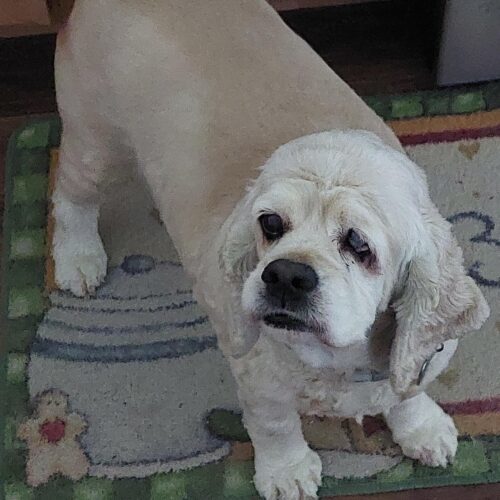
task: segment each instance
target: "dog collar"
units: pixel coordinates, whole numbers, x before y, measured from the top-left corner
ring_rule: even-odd
[[[358,383],[375,382],[389,379],[389,371],[378,371],[370,369],[355,369],[351,376],[351,382]]]
[[[389,370],[378,371],[371,369],[355,369],[351,376],[351,381],[355,383],[359,383],[374,382],[385,380],[389,380],[390,376]],[[442,352],[445,344],[441,343],[433,354],[428,358],[424,362],[420,370],[416,384],[417,387],[421,385],[431,361],[437,353]]]

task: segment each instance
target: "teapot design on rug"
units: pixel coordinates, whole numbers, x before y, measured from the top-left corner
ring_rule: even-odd
[[[31,347],[28,368],[28,387],[32,397],[56,386],[69,396],[73,408],[84,416],[89,427],[80,442],[90,464],[89,475],[103,477],[144,477],[155,473],[190,468],[219,460],[229,453],[230,446],[227,440],[211,435],[205,425],[206,415],[215,408],[238,409],[234,384],[227,362],[217,348],[217,342],[206,316],[198,307],[192,295],[190,281],[178,261],[159,261],[150,254],[130,253],[123,258],[119,266],[109,268],[106,281],[92,297],[78,298],[56,290],[50,296],[51,305],[38,327],[37,335]]]
[[[69,413],[68,402],[68,396],[62,391],[55,389],[50,389],[37,395],[35,399],[36,406],[33,416],[20,425],[17,433],[18,437],[27,443],[29,454],[26,469],[27,483],[31,486],[36,487],[48,481],[51,476],[59,473],[76,481],[88,474],[89,462],[77,438],[88,427],[85,421],[78,413]]]

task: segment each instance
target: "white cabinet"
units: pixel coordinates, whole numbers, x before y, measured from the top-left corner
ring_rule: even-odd
[[[448,0],[446,4],[437,73],[437,85],[450,85],[462,83],[500,79],[500,0]]]

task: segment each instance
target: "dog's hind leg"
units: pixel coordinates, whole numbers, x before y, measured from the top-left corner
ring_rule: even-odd
[[[65,120],[60,150],[60,160],[57,172],[53,199],[54,234],[52,253],[55,264],[55,281],[61,289],[67,290],[78,296],[93,293],[106,275],[107,257],[98,230],[99,201],[98,190],[98,180],[104,168],[104,159],[98,149],[88,141],[82,141],[82,135],[72,130]]]
[[[89,45],[89,37],[92,32],[92,13],[85,13],[85,1],[80,7],[76,6],[64,28],[58,34],[55,58],[55,77],[58,106],[63,126],[53,198],[54,229],[52,254],[55,262],[55,281],[60,288],[69,291],[78,296],[94,293],[106,275],[107,257],[98,230],[99,202],[99,185],[108,167],[123,163],[125,149],[119,128],[111,118],[116,107],[113,98],[115,90],[112,84],[112,70],[103,63],[104,55]]]
[[[81,74],[90,65],[69,44],[67,39],[58,40],[55,64],[56,85],[58,105],[63,124],[58,166],[53,197],[54,235],[52,252],[55,263],[55,279],[58,286],[78,296],[94,293],[106,275],[107,257],[98,230],[99,202],[99,184],[107,168],[120,161],[121,152],[124,148],[117,139],[118,132],[110,124],[107,111],[103,109],[102,102],[107,99],[106,82],[101,86],[103,90],[98,90],[91,77]]]

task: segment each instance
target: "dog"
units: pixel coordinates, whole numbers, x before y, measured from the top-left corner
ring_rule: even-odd
[[[133,161],[145,179],[167,229],[194,284],[194,294],[209,315],[236,380],[245,423],[255,450],[255,486],[265,499],[315,498],[321,478],[321,460],[302,437],[299,414],[363,417],[382,413],[403,453],[429,466],[446,466],[457,450],[457,432],[451,418],[424,392],[427,385],[447,366],[461,335],[479,328],[490,312],[477,284],[464,273],[461,252],[447,224],[430,199],[424,173],[407,157],[394,134],[301,38],[295,35],[264,0],[150,0],[77,0],[71,15],[58,36],[55,65],[58,104],[63,123],[59,166],[53,198],[55,276],[59,287],[80,296],[93,293],[105,277],[107,258],[98,232],[99,184],[108,167]]]

